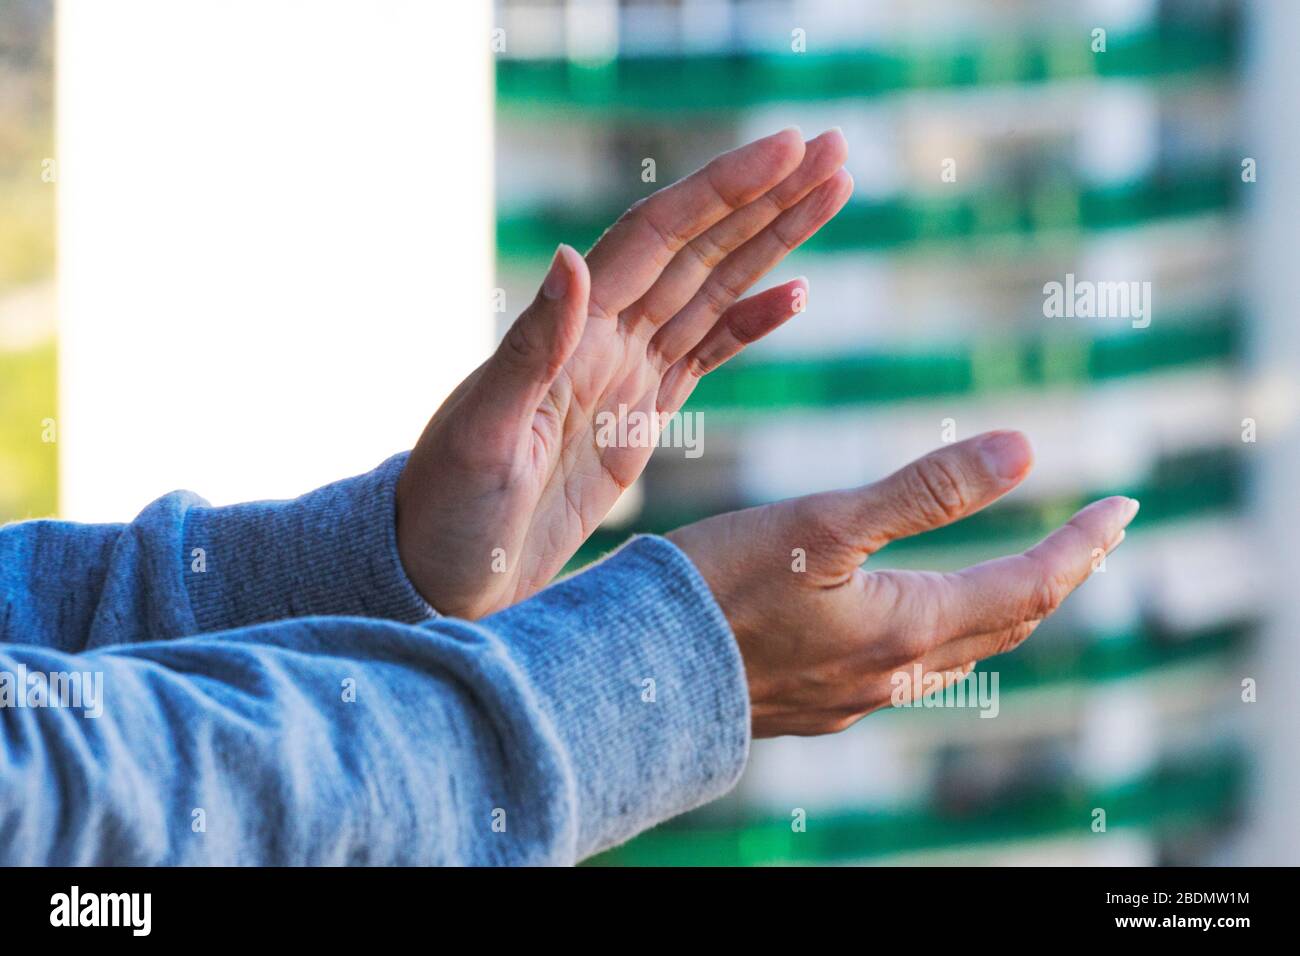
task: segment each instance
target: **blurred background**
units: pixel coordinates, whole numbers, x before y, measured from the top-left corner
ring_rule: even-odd
[[[55,183],[48,181],[46,160],[54,157],[54,41],[51,2],[4,2],[0,9],[0,521],[52,514],[56,506],[57,444],[40,441],[43,421],[56,416],[55,284]]]
[[[439,338],[479,357],[531,296],[558,241],[586,247],[628,204],[742,142],[795,123],[810,137],[831,125],[844,128],[857,193],[843,213],[763,283],[809,276],[808,311],[704,381],[686,408],[704,415],[702,457],[665,447],[574,564],[589,561],[637,531],[660,531],[714,512],[874,479],[943,442],[995,427],[1023,428],[1037,447],[1036,472],[1009,500],[959,525],[890,546],[876,564],[949,569],[1027,546],[1089,499],[1120,492],[1143,502],[1124,547],[1022,650],[980,665],[1000,678],[997,719],[967,708],[882,712],[834,738],[760,740],[735,794],[646,834],[596,861],[614,865],[911,863],[1195,864],[1300,862],[1300,780],[1294,746],[1300,616],[1290,603],[1300,521],[1295,501],[1296,355],[1292,256],[1300,241],[1296,116],[1300,5],[1270,0],[881,0],[867,4],[814,0],[499,0],[489,10],[496,93],[392,82],[377,95],[430,106],[407,119],[446,130],[448,100],[461,118],[495,116],[495,183],[462,189],[495,210],[495,307],[425,313]],[[56,318],[54,184],[40,175],[54,145],[54,9],[50,0],[0,0],[0,521],[69,511],[59,483],[87,479],[86,458],[59,461],[41,423],[60,420],[55,358],[81,335]],[[1152,321],[1044,317],[1044,283],[1079,280],[1150,282]],[[415,254],[361,264],[360,279],[388,287],[455,268]],[[360,84],[366,57],[401,63],[380,29],[337,50],[340,71]],[[311,406],[312,391],[275,421],[286,449]],[[146,470],[123,500],[140,505],[166,490]],[[234,440],[269,399],[262,395],[243,412],[222,412]],[[304,483],[315,473],[258,458],[258,468]],[[478,38],[428,36],[429,55]],[[83,313],[98,291],[80,279],[72,290]],[[246,208],[292,236],[275,209]],[[449,369],[426,384],[433,396],[456,379]],[[235,350],[281,354],[235,336]],[[374,105],[361,94],[344,104],[356,114]],[[239,269],[220,268],[220,280],[239,288]],[[654,159],[658,182],[643,182],[644,159]],[[64,395],[84,378],[64,370]]]

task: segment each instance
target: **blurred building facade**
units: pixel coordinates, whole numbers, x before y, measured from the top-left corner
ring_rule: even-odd
[[[497,100],[498,284],[523,302],[556,242],[589,243],[626,205],[745,140],[797,123],[809,137],[832,125],[846,130],[857,189],[850,207],[766,281],[806,274],[811,282],[808,311],[704,381],[686,409],[704,413],[704,455],[661,448],[626,508],[591,541],[587,560],[636,531],[660,531],[719,510],[871,480],[938,445],[998,426],[1025,429],[1039,453],[1034,476],[1005,503],[959,525],[894,545],[872,563],[950,569],[1028,545],[1086,501],[1112,492],[1136,496],[1144,505],[1123,549],[1021,650],[980,665],[1000,679],[998,718],[952,707],[879,713],[835,738],[761,740],[736,794],[607,854],[606,863],[827,863],[935,861],[1161,864],[1233,860],[1252,809],[1253,732],[1243,694],[1266,605],[1259,551],[1246,516],[1254,441],[1250,379],[1241,366],[1252,319],[1244,297],[1241,211],[1254,185],[1256,160],[1242,142],[1243,11],[1236,2],[819,2],[815,0],[688,0],[656,2],[498,2]],[[1067,291],[1111,282],[1149,291],[1148,311],[1051,310],[1047,290],[1054,281]],[[642,182],[645,158],[654,159],[659,182]]]

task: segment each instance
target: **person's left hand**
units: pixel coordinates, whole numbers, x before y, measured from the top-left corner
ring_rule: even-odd
[[[538,296],[513,325],[494,354],[456,389],[433,417],[405,466],[397,487],[397,545],[408,576],[430,605],[443,614],[475,619],[525,599],[551,581],[645,467],[654,445],[600,447],[596,428],[599,415],[671,414],[679,410],[700,378],[799,312],[808,285],[800,278],[741,300],[743,292],[839,211],[852,192],[852,179],[844,169],[847,145],[837,129],[804,143],[797,129],[788,129],[720,156],[692,175],[634,204],[584,257],[561,244]]]

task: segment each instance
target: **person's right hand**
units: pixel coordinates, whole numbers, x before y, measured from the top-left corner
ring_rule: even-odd
[[[1120,495],[1094,502],[1030,550],[949,573],[862,569],[863,561],[891,541],[945,525],[980,510],[1019,484],[1032,466],[1032,449],[1019,432],[993,432],[937,450],[878,482],[858,489],[823,493],[710,518],[673,531],[668,536],[696,565],[717,599],[735,634],[746,668],[755,737],[835,733],[891,701],[895,674],[921,664],[924,673],[945,673],[948,683],[966,674],[978,660],[1008,651],[1022,643],[1122,540],[1139,504]]]

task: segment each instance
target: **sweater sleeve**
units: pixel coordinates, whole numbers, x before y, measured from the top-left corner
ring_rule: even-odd
[[[30,521],[0,528],[0,642],[36,645],[71,652],[125,643],[167,639],[294,617],[321,615],[374,617],[412,623],[436,616],[405,575],[396,546],[394,490],[406,458],[397,454],[374,471],[326,486],[296,499],[212,507],[191,492],[175,492],[153,502],[131,524],[87,525],[58,521]]]
[[[601,564],[477,624],[441,618],[415,625],[370,618],[309,618],[256,625],[205,636],[110,646],[77,654],[33,645],[0,645],[0,864],[568,864],[720,794],[732,786],[743,766],[749,742],[748,700],[741,658],[724,618],[689,559],[663,538],[639,538]]]

